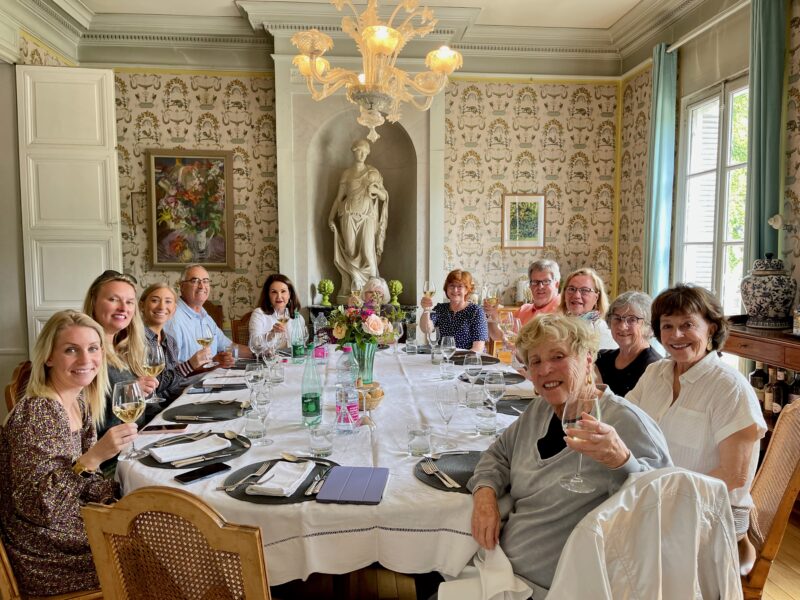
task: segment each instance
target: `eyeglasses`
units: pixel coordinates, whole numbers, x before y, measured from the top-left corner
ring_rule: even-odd
[[[631,315],[625,316],[621,316],[614,314],[609,316],[609,320],[614,324],[619,324],[624,322],[627,326],[631,327],[635,325],[640,321],[644,321],[644,318],[636,316]]]
[[[193,277],[182,282],[184,283],[188,283],[195,286],[201,285],[205,287],[209,287],[212,281],[208,278],[203,278]]]
[[[565,289],[566,292],[573,294],[578,293],[581,295],[588,295],[593,293],[597,293],[597,291],[591,288],[585,287],[577,288],[573,286],[567,286]]]
[[[535,288],[539,287],[544,288],[550,286],[554,281],[550,279],[546,279],[544,280],[529,280],[529,286]]]

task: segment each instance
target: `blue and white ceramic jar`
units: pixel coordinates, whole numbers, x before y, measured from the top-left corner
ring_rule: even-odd
[[[792,327],[792,317],[791,310],[795,295],[797,284],[785,271],[783,261],[773,258],[773,254],[767,253],[766,258],[755,260],[750,274],[743,278],[741,285],[741,297],[748,313],[747,327],[767,329],[783,329]]]

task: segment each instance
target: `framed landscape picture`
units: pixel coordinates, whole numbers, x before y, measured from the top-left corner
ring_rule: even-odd
[[[233,153],[229,151],[193,150],[172,149],[146,151],[148,187],[148,203],[150,211],[150,245],[153,267],[164,269],[182,269],[188,263],[199,263],[210,269],[234,269],[233,242]]]
[[[520,249],[544,247],[545,209],[544,195],[538,194],[504,194],[502,200],[502,228],[501,247],[508,249]]]

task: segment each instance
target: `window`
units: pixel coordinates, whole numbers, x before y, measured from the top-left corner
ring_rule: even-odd
[[[742,313],[739,287],[743,274],[743,251],[747,165],[748,93],[746,77],[723,84],[685,101],[682,114],[678,201],[676,215],[674,281],[701,285],[716,294],[727,314]]]

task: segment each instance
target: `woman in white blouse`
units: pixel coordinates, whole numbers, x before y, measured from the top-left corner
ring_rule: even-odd
[[[289,278],[284,275],[275,273],[269,276],[264,283],[259,301],[259,307],[252,312],[249,324],[249,334],[251,339],[256,335],[267,335],[271,336],[282,335],[288,331],[288,323],[279,322],[279,316],[286,315],[291,319],[300,308],[300,302],[293,285]]]
[[[614,340],[605,319],[609,304],[603,281],[595,270],[590,268],[581,268],[569,274],[564,281],[559,308],[562,313],[571,316],[576,316],[588,321],[593,325],[600,338],[600,349],[615,349],[619,346]]]
[[[739,546],[741,564],[748,563],[754,551],[746,536],[752,499],[750,489],[757,468],[759,441],[767,430],[755,393],[742,374],[721,360],[718,350],[723,346],[728,334],[728,323],[716,298],[702,287],[679,284],[659,294],[652,304],[652,325],[656,336],[670,357],[650,365],[626,398],[643,409],[658,423],[665,435],[675,465],[720,479],[725,482],[729,490]]]

